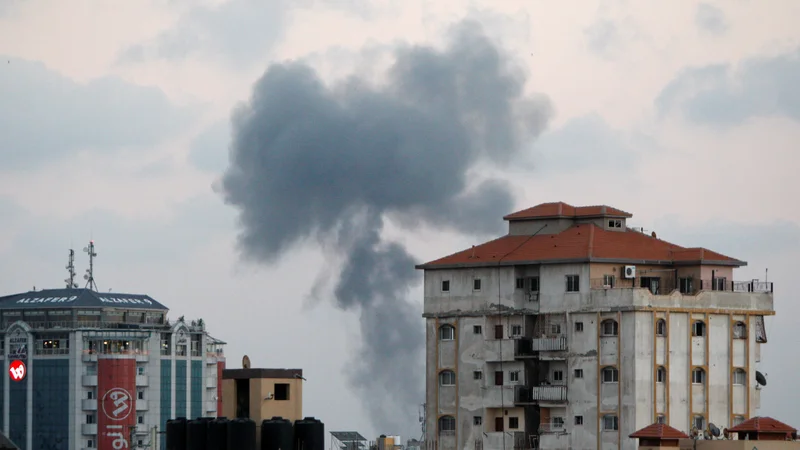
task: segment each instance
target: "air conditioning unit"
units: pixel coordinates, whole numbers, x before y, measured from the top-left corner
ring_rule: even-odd
[[[634,279],[636,276],[636,266],[624,266],[623,271],[623,277],[626,279]]]

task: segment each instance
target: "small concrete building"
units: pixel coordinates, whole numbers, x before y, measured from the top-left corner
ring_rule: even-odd
[[[576,207],[560,202],[543,204],[505,216],[509,233],[496,239],[418,266],[424,273],[424,314],[427,329],[426,378],[426,447],[439,449],[498,450],[531,448],[554,449],[636,449],[636,441],[627,436],[655,422],[669,425],[679,430],[705,429],[710,422],[729,428],[757,415],[764,378],[757,370],[761,357],[761,345],[767,342],[764,317],[774,314],[772,283],[755,280],[736,281],[733,270],[748,263],[704,248],[678,246],[629,225],[632,214],[609,206]]]
[[[260,425],[261,421],[277,416],[294,421],[303,419],[302,410],[302,384],[303,378],[301,369],[273,369],[244,368],[240,369],[225,369],[222,373],[222,416],[230,418],[250,418]]]
[[[701,439],[702,433],[698,433],[697,439],[693,439],[681,432],[664,424],[653,424],[628,436],[639,440],[639,450],[649,450],[678,448],[684,450],[800,450],[800,444],[797,440],[797,432],[793,427],[768,417],[757,417],[748,420],[737,426],[727,430],[719,436]]]

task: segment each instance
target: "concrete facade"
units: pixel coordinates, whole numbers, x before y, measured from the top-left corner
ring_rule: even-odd
[[[771,286],[751,282],[733,283],[733,267],[744,262],[709,261],[687,262],[640,260],[638,264],[627,256],[592,258],[590,241],[588,258],[504,262],[502,253],[481,252],[481,247],[466,251],[463,261],[432,262],[418,267],[424,270],[424,314],[427,332],[426,373],[426,438],[429,448],[482,450],[535,448],[552,449],[636,449],[638,443],[627,435],[659,420],[687,433],[694,427],[705,428],[711,421],[720,428],[734,425],[757,414],[761,392],[755,378],[763,342],[767,342],[762,317],[774,314]],[[509,222],[509,236],[532,235],[546,224],[551,236],[566,232],[577,225],[605,226],[609,217],[548,217]],[[626,227],[623,220],[613,232],[642,234]],[[626,266],[636,266],[635,277],[624,277]]]

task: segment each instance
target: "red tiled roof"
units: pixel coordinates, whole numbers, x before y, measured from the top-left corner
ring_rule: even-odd
[[[504,220],[538,219],[563,217],[570,218],[577,218],[600,217],[604,216],[629,218],[633,215],[626,212],[615,208],[604,205],[584,206],[577,207],[561,202],[554,202],[550,203],[543,203],[530,208],[512,213],[504,216]]]
[[[798,431],[796,429],[786,424],[769,417],[756,417],[749,419],[734,427],[728,429],[729,432],[749,432],[772,433],[794,433]]]
[[[684,433],[666,424],[654,423],[629,435],[630,438],[651,439],[668,439],[672,440],[681,439],[688,439],[690,437]]]
[[[609,231],[592,224],[578,224],[558,234],[529,236],[525,235],[507,235],[460,252],[423,264],[417,268],[457,265],[494,265],[501,262],[506,264],[539,262],[548,263],[575,261],[621,262],[626,261],[641,263],[671,264],[675,262],[702,262],[708,264],[719,264],[737,266],[745,265],[745,262],[702,248],[685,248],[630,229],[623,231]]]

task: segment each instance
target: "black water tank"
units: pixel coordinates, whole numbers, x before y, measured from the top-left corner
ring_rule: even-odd
[[[208,428],[207,435],[208,439],[206,447],[207,450],[228,450],[227,441],[227,435],[228,419],[225,417],[218,417],[208,423]]]
[[[324,450],[324,424],[319,420],[312,417],[307,417],[303,419],[296,421],[294,429],[295,437],[295,445],[294,450]]]
[[[271,419],[262,421],[261,428],[261,450],[292,450],[294,446],[292,421],[276,416]]]
[[[186,446],[187,424],[187,419],[183,417],[170,420],[168,420],[166,424],[166,450],[187,450]]]
[[[187,427],[186,450],[206,450],[208,422],[211,420],[207,418],[198,418],[188,422]]]
[[[227,445],[229,450],[255,450],[256,426],[255,422],[251,419],[247,418],[236,418],[228,422],[227,437]]]

